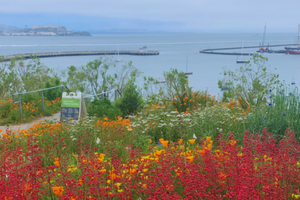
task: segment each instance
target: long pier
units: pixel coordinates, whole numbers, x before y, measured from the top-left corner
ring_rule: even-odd
[[[10,61],[11,59],[16,58],[22,58],[29,59],[35,56],[38,58],[56,57],[69,56],[82,56],[101,55],[117,55],[119,52],[119,55],[127,55],[146,56],[159,55],[159,51],[149,51],[151,50],[143,51],[136,51],[126,50],[120,51],[114,50],[112,51],[79,51],[59,52],[52,52],[38,53],[34,53],[18,54],[6,56],[2,60],[0,57],[0,62]]]
[[[227,50],[242,49],[256,48],[267,47],[272,47],[289,46],[294,46],[299,44],[275,44],[277,45],[273,45],[257,46],[253,46],[235,47],[217,48],[207,49],[203,49],[198,52],[201,53],[210,54],[227,55],[256,55],[259,53],[247,53],[229,52],[214,52],[217,51]],[[269,53],[285,53],[285,51],[283,50],[273,51],[275,50],[270,50],[269,49]],[[267,53],[268,53],[268,52],[264,52]]]

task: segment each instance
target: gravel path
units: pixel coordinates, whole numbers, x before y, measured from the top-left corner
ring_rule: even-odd
[[[34,125],[35,124],[41,122],[39,121],[51,120],[55,120],[59,121],[60,119],[60,113],[61,112],[57,113],[52,116],[45,117],[41,117],[29,123],[25,124],[14,125],[6,126],[0,126],[0,130],[3,130],[2,131],[2,132],[0,131],[0,137],[1,137],[1,134],[4,133],[5,133],[6,129],[9,128],[9,130],[14,131],[18,130],[18,127],[20,127],[20,131],[22,129],[27,129]]]

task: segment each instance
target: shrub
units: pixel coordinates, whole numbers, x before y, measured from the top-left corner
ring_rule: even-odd
[[[107,117],[110,119],[115,119],[115,117],[123,115],[120,109],[118,108],[113,104],[111,102],[108,98],[103,98],[105,99],[96,99],[90,103],[88,104],[87,109],[89,116],[103,117]]]
[[[131,80],[126,87],[121,98],[116,101],[116,105],[122,112],[123,116],[126,116],[130,114],[133,114],[137,113],[138,109],[139,109],[143,102],[142,96],[140,92],[140,91],[137,90],[137,87],[132,80]]]

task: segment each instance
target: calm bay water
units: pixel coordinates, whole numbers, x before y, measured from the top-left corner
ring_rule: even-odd
[[[149,50],[156,50],[160,51],[160,56],[119,56],[125,61],[116,65],[121,65],[128,61],[132,61],[134,66],[144,73],[143,76],[150,76],[163,79],[163,72],[172,68],[176,68],[182,71],[186,71],[186,61],[188,56],[188,71],[194,73],[189,78],[190,85],[196,90],[207,90],[210,94],[217,95],[221,93],[217,86],[218,80],[224,78],[220,74],[222,71],[222,67],[233,70],[241,66],[236,63],[237,56],[199,54],[199,49],[222,47],[241,46],[243,41],[243,46],[254,45],[258,45],[262,39],[262,34],[209,34],[191,33],[177,34],[112,34],[94,35],[91,37],[0,37],[0,55],[7,55],[23,53],[51,52],[72,51],[117,50],[119,45],[119,50],[137,50],[143,46],[147,46]],[[264,56],[269,58],[268,64],[273,68],[277,68],[276,72],[280,75],[280,79],[290,83],[293,79],[300,84],[300,55],[272,54],[265,53]],[[86,63],[99,57],[100,56],[80,56],[78,57],[68,57],[42,58],[41,62],[51,68],[59,70],[65,70],[68,66],[73,65],[78,67]],[[275,44],[296,43],[296,34],[277,34],[273,33],[266,36],[266,43]],[[243,52],[254,52],[258,49],[244,49]],[[277,47],[276,49],[282,49],[285,47]],[[139,84],[143,83],[140,78]],[[241,50],[231,50],[237,52]]]

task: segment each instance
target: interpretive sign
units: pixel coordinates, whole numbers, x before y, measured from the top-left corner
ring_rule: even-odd
[[[82,95],[81,93],[77,93],[77,94],[72,92],[68,94],[67,92],[63,92],[62,96],[61,107],[61,119],[65,119],[63,118],[77,120],[81,115],[81,110],[83,106],[85,107],[84,103],[82,101]]]

